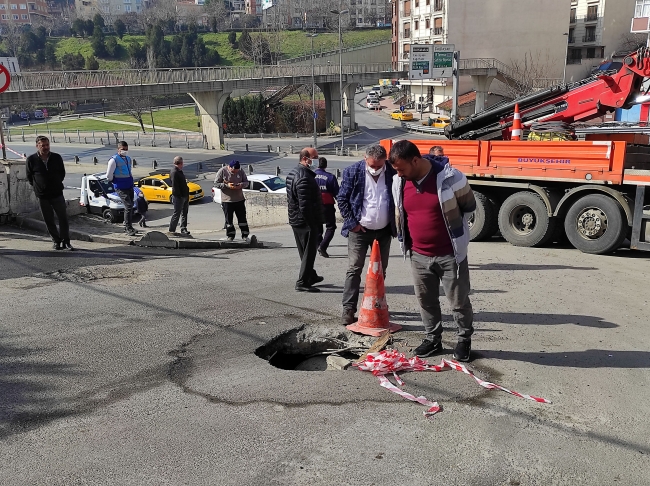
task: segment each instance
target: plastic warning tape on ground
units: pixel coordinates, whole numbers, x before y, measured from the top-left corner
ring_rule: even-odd
[[[5,149],[22,158],[25,158],[24,155],[17,152],[13,150],[6,146],[5,145]],[[2,144],[0,144],[0,148],[2,148]]]
[[[417,402],[429,407],[425,414],[428,418],[443,409],[437,402],[428,400],[424,397],[416,397],[402,390],[388,380],[385,375],[391,373],[400,385],[405,384],[396,372],[401,371],[432,371],[439,372],[448,368],[465,373],[473,378],[481,386],[487,389],[497,389],[518,397],[527,399],[542,403],[552,403],[546,399],[513,391],[499,385],[480,379],[467,369],[465,365],[453,360],[442,359],[440,365],[432,365],[419,357],[407,358],[404,354],[394,350],[384,350],[380,352],[368,354],[364,361],[353,365],[364,371],[370,371],[373,375],[378,376],[381,386],[409,400]]]

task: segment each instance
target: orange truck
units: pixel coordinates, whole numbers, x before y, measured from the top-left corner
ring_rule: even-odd
[[[626,238],[631,241],[631,248],[650,251],[650,193],[645,190],[650,184],[650,146],[636,145],[624,141],[608,140],[553,142],[461,140],[412,140],[424,155],[436,144],[442,147],[452,166],[463,172],[473,188],[478,207],[470,219],[470,234],[473,241],[489,239],[499,231],[506,240],[516,246],[535,247],[561,239],[564,233],[575,248],[587,253],[604,254],[619,248]],[[395,140],[385,139],[380,142],[388,152]]]

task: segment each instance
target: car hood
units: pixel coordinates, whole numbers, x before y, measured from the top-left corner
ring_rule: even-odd
[[[190,191],[193,192],[197,191],[202,190],[201,186],[198,184],[192,182],[188,182],[187,184]]]

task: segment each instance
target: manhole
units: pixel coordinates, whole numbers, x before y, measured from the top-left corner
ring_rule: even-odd
[[[352,360],[356,359],[369,348],[376,338],[357,335],[342,329],[334,329],[321,326],[303,326],[287,331],[276,337],[264,345],[256,349],[255,354],[259,357],[267,361],[274,367],[286,370],[309,371],[325,371],[329,369],[337,369],[327,365],[327,356],[339,356],[346,359]]]

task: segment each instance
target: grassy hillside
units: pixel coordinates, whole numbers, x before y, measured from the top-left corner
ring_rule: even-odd
[[[253,63],[244,58],[239,50],[235,48],[228,42],[227,33],[200,33],[207,47],[218,50],[221,58],[220,65],[249,65]],[[311,50],[310,39],[301,31],[286,31],[281,33],[281,46],[283,57],[288,58],[309,54]],[[350,31],[343,34],[344,47],[353,47],[379,41],[390,40],[391,33],[389,29],[373,29],[369,30]],[[80,53],[87,59],[93,52],[89,39],[73,38],[59,38],[50,40],[55,43],[55,50],[58,61],[66,54],[73,54]],[[118,59],[98,59],[100,70],[121,68],[128,59],[126,48],[130,41],[135,40],[141,43],[144,42],[144,36],[135,36],[125,35],[123,39],[117,41],[123,48]],[[324,33],[317,36],[314,40],[314,51],[320,51],[336,50],[338,46],[338,33]],[[166,36],[166,39],[171,40],[173,36]],[[242,34],[238,31],[237,38]]]

